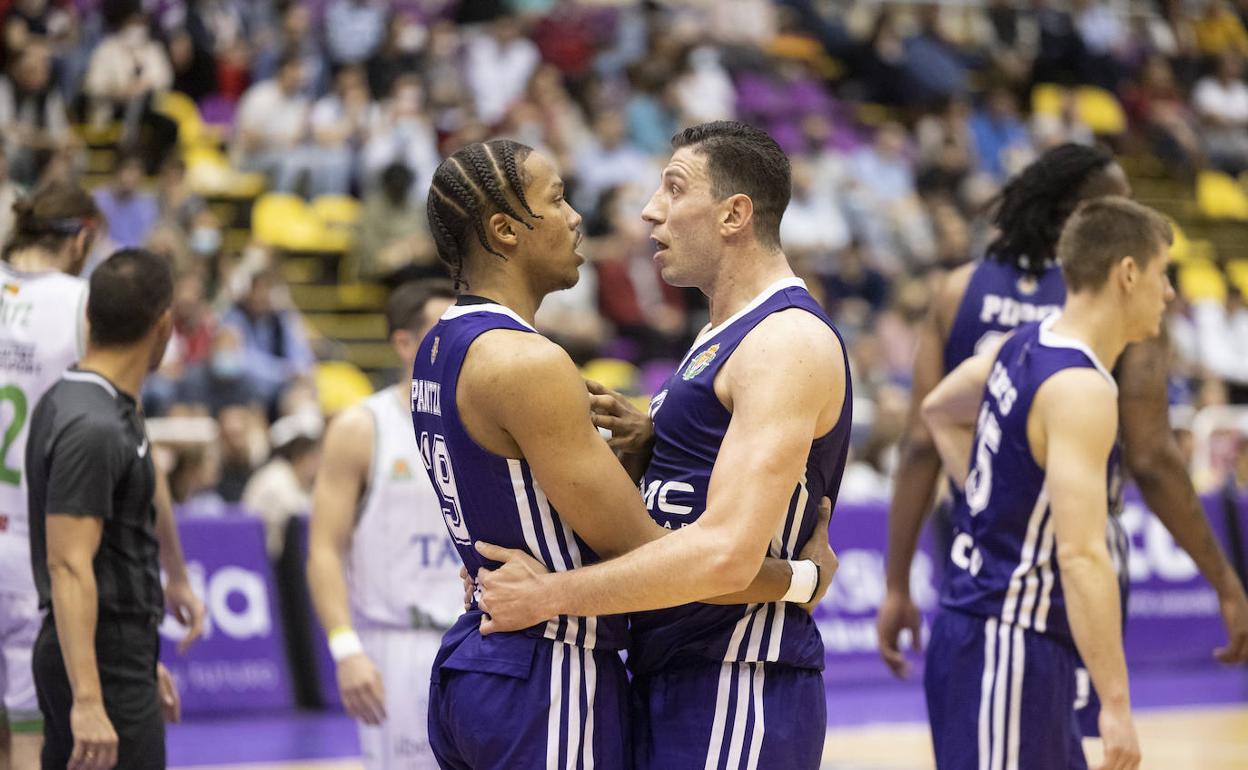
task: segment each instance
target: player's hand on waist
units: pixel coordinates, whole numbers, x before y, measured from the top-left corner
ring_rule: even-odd
[[[75,700],[70,713],[70,722],[74,743],[73,750],[66,770],[109,770],[117,764],[118,737],[107,715],[102,700],[95,699],[86,701]]]
[[[816,526],[807,542],[796,558],[815,562],[819,569],[819,577],[817,587],[810,601],[799,606],[811,613],[826,594],[839,565],[837,557],[829,542],[828,529],[832,508],[832,501],[826,497],[820,501]]]
[[[466,567],[461,565],[459,573],[462,582],[464,594],[464,610],[469,610],[475,597],[477,587],[475,581],[469,573]]]
[[[476,550],[487,559],[502,563],[497,569],[492,570],[481,567],[476,575],[479,587],[478,606],[486,615],[482,620],[480,630],[482,634],[526,629],[557,614],[546,609],[551,598],[549,588],[543,579],[548,573],[545,566],[524,551],[504,548],[478,540],[475,544]]]
[[[338,663],[336,672],[340,693],[345,710],[351,717],[369,725],[379,725],[386,719],[384,687],[380,673],[367,655],[362,652],[344,658]]]
[[[653,426],[649,415],[637,409],[633,403],[618,393],[592,380],[586,380],[586,386],[590,394],[592,420],[596,427],[610,431],[612,435],[608,442],[613,450],[627,454],[636,454],[648,451],[649,446],[653,439]]]

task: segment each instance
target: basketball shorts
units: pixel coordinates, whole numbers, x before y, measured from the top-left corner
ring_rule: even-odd
[[[475,639],[471,653],[441,656],[435,667],[429,695],[429,742],[442,770],[626,770],[632,767],[627,714],[627,676],[617,651],[595,650],[514,634],[501,634]]]
[[[12,732],[42,732],[42,725],[32,668],[32,652],[42,621],[38,608],[38,595],[32,591],[28,593],[0,593],[0,693],[3,697],[4,716]]]
[[[359,635],[366,653],[378,669],[382,678],[385,695],[386,720],[379,726],[359,725],[360,742],[365,770],[436,770],[438,766],[429,745],[427,728],[429,687],[432,666],[440,646],[442,633],[437,631],[379,628],[360,628]]]
[[[1032,631],[955,611],[941,610],[934,623],[927,651],[924,685],[938,770],[1087,770],[1075,708],[1078,657],[1072,644]]]
[[[730,663],[707,661],[639,675],[632,680],[632,709],[635,768],[641,770],[816,770],[820,767],[826,730],[826,702],[822,675],[819,671],[766,663]]]

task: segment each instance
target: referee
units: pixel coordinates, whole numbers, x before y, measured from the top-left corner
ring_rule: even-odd
[[[168,673],[158,663],[158,625],[163,613],[155,496],[157,481],[143,421],[136,400],[147,374],[160,362],[171,334],[172,277],[166,260],[140,249],[118,251],[96,269],[90,279],[87,314],[90,330],[85,357],[45,394],[32,415],[26,462],[29,484],[31,558],[43,622],[32,657],[39,704],[45,723],[43,770],[107,770],[111,768],[161,768],[165,767],[164,717],[175,718],[179,702]]]

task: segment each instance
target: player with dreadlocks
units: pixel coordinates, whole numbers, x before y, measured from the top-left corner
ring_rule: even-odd
[[[1130,187],[1122,168],[1103,150],[1069,144],[1050,149],[1007,185],[996,202],[992,220],[999,232],[985,258],[952,271],[939,289],[921,334],[915,362],[909,426],[903,440],[889,516],[887,591],[877,619],[881,656],[897,676],[905,676],[909,667],[898,642],[902,629],[909,629],[913,647],[918,650],[922,620],[910,594],[910,570],[923,520],[932,502],[942,464],[919,414],[919,405],[940,379],[986,344],[1025,322],[1040,320],[1060,310],[1067,294],[1055,254],[1058,237],[1067,219],[1081,202],[1110,195],[1130,195]],[[1248,662],[1248,603],[1244,589],[1210,529],[1169,426],[1166,387],[1168,352],[1164,338],[1130,345],[1118,363],[1120,421],[1125,463],[1149,506],[1189,554],[1218,594],[1229,643],[1215,653],[1222,662]]]
[[[411,412],[422,461],[439,496],[445,523],[464,565],[474,579],[499,565],[482,550],[525,554],[524,570],[561,572],[626,553],[668,533],[650,518],[636,486],[591,422],[589,394],[568,354],[534,329],[534,316],[544,296],[577,283],[581,218],[563,198],[564,186],[551,160],[523,144],[498,140],[466,146],[443,162],[435,173],[427,204],[432,234],[460,289],[458,300],[425,337],[416,355],[411,384]],[[433,668],[429,707],[429,739],[441,766],[474,768],[631,767],[626,675],[617,652],[628,641],[626,616],[583,617],[563,615],[518,631],[490,633],[488,610],[475,600],[445,636]],[[749,588],[713,601],[728,604],[781,601],[816,602],[832,577],[834,557],[826,543],[826,506],[816,534],[793,562],[768,558]],[[707,598],[723,592],[724,579],[706,564],[692,565],[683,585]],[[812,587],[801,576],[820,577]]]

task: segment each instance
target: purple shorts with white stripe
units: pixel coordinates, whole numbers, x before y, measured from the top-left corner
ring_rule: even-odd
[[[820,671],[768,663],[704,662],[668,668],[634,677],[632,684],[632,714],[635,767],[640,770],[816,770],[820,765],[826,728],[826,706],[822,676]]]
[[[938,770],[1087,770],[1075,708],[1077,655],[1069,642],[1034,631],[944,608],[934,622],[927,652],[924,685]]]
[[[429,743],[440,766],[445,770],[629,770],[632,766],[629,737],[627,674],[616,650],[596,650],[515,633],[483,637],[475,630],[481,613],[467,612],[445,637],[439,661],[435,662],[429,702]]]

